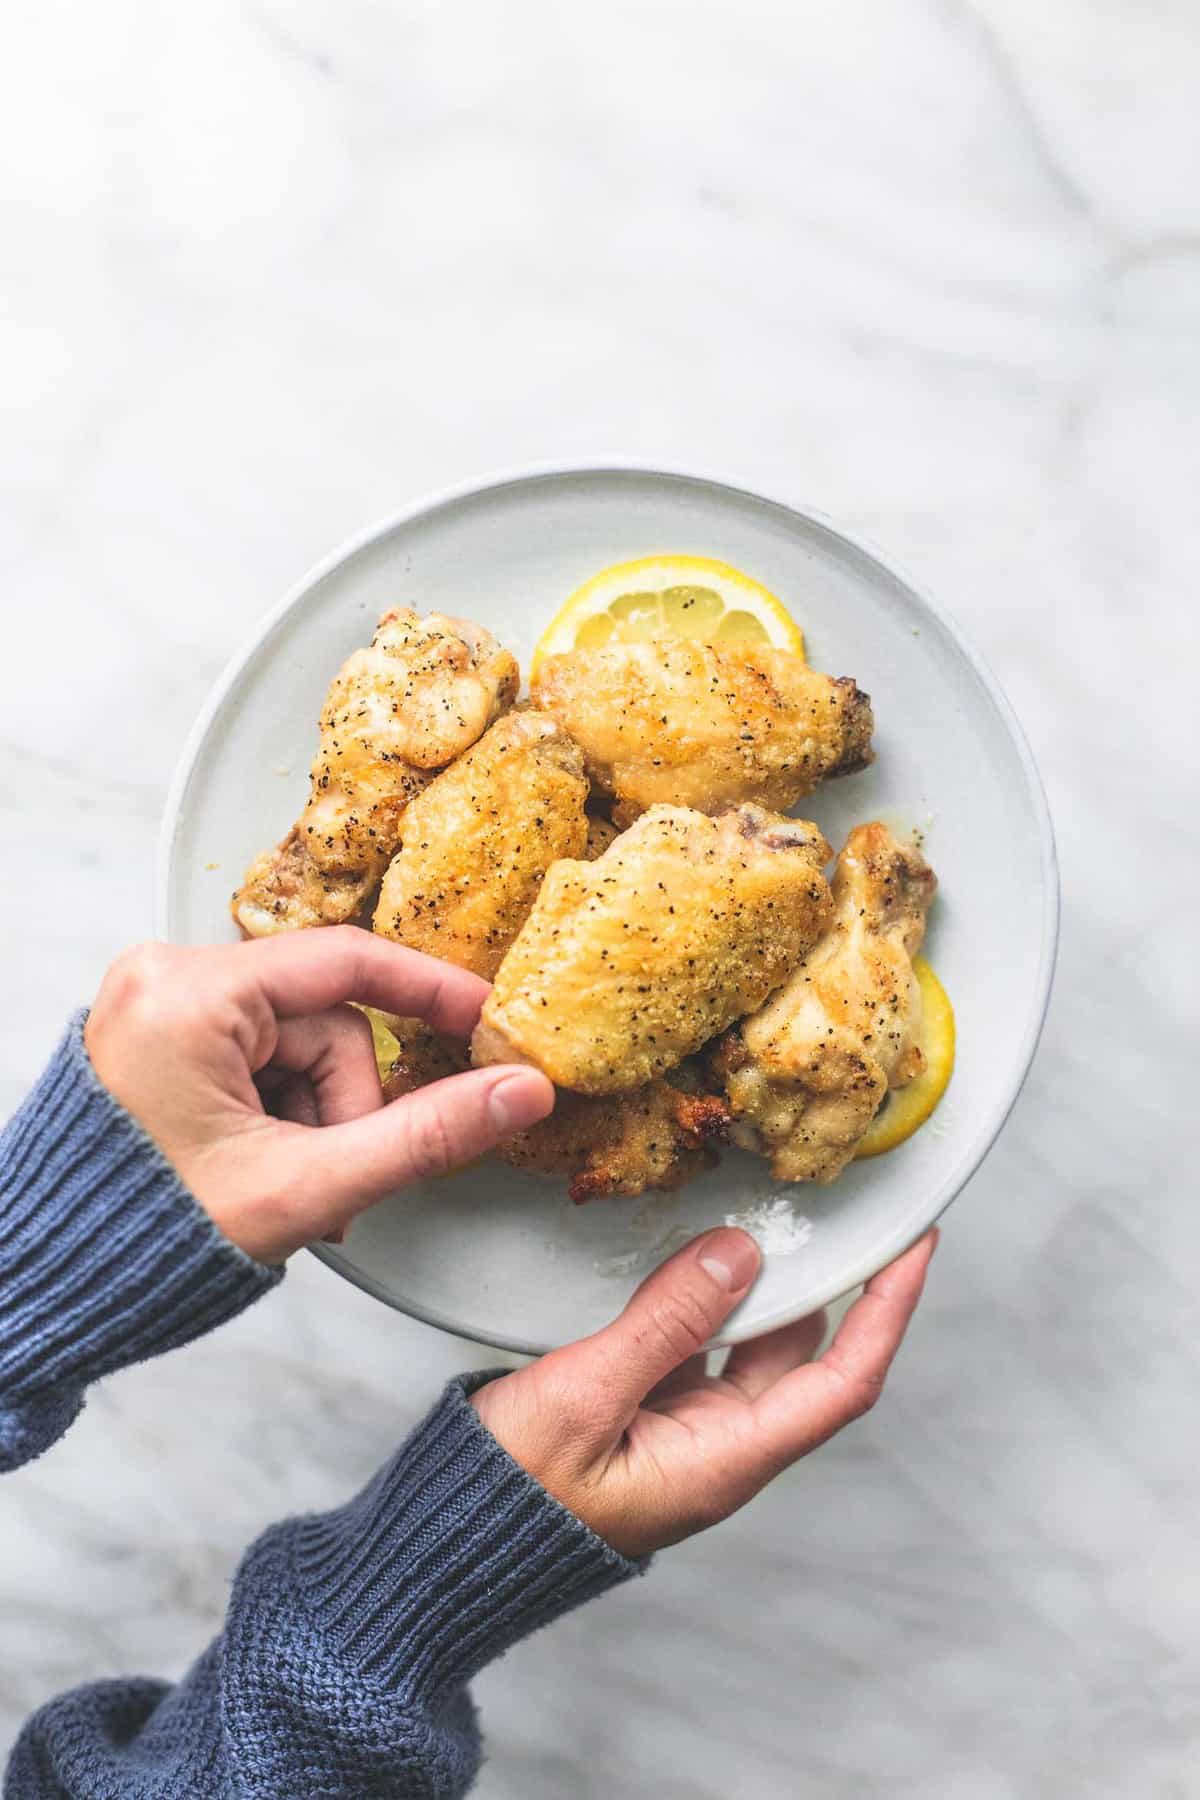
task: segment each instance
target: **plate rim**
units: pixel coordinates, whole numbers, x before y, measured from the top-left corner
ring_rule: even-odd
[[[908,1219],[875,1251],[808,1307],[816,1312],[869,1279],[937,1221],[973,1178],[1003,1129],[1027,1081],[1045,1024],[1057,961],[1061,907],[1059,868],[1053,823],[1041,774],[1021,722],[985,657],[957,620],[891,555],[860,530],[848,531],[820,509],[781,498],[756,486],[699,469],[671,467],[613,455],[599,459],[535,461],[473,477],[443,487],[353,533],[309,567],[238,645],[211,689],[180,749],[165,797],[155,856],[154,935],[168,942],[172,864],[186,795],[195,763],[217,713],[265,639],[320,581],[379,541],[435,513],[503,489],[552,480],[631,476],[702,488],[776,510],[802,522],[816,525],[901,583],[933,617],[982,684],[1016,751],[1035,817],[1042,884],[1041,931],[1034,994],[1016,1063],[1017,1077],[1005,1104],[970,1143],[960,1165],[943,1184],[934,1208],[914,1235]],[[327,1245],[311,1245],[310,1252],[347,1281],[401,1313],[466,1340],[525,1355],[540,1356],[555,1345],[494,1333],[478,1338],[471,1329],[415,1301],[403,1303]],[[760,1336],[802,1315],[786,1305],[748,1329],[735,1325],[711,1338],[713,1350]]]

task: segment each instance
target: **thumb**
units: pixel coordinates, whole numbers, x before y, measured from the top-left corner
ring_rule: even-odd
[[[443,1175],[476,1159],[505,1136],[533,1124],[553,1110],[554,1087],[538,1070],[522,1065],[501,1065],[442,1078],[353,1121],[306,1132],[298,1145],[295,1193],[297,1186],[337,1224],[393,1191],[425,1177]]]
[[[654,1386],[704,1347],[752,1285],[760,1267],[761,1255],[754,1238],[740,1229],[722,1228],[701,1235],[665,1262],[640,1285],[619,1317],[610,1325],[558,1355],[578,1361],[577,1374],[612,1401],[613,1423],[622,1425]]]

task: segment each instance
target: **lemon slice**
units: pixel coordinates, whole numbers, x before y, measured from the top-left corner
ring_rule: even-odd
[[[950,1080],[955,1060],[955,1018],[949,998],[929,964],[922,958],[915,959],[914,970],[922,994],[922,1020],[920,1042],[926,1066],[909,1084],[889,1094],[858,1146],[855,1158],[871,1157],[890,1150],[908,1138],[929,1118],[941,1099]]]
[[[679,637],[708,642],[759,642],[805,655],[803,632],[773,593],[732,566],[713,559],[687,555],[659,555],[613,565],[591,578],[565,602],[537,643],[532,662],[533,673],[544,656],[560,652],[663,637]]]
[[[386,1022],[386,1015],[371,1007],[363,1005],[359,1008],[366,1016],[370,1024],[377,1067],[381,1080],[385,1078],[388,1070],[402,1047]]]
[[[394,1017],[369,1006],[361,1005],[358,1009],[365,1014],[370,1024],[377,1068],[381,1082],[385,1082],[397,1057],[404,1054],[404,1046],[390,1026],[389,1019]],[[461,1164],[457,1164],[438,1175],[430,1178],[442,1180],[474,1167],[483,1161],[483,1157],[475,1157]]]

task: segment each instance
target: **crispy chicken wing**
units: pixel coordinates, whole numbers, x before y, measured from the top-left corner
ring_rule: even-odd
[[[615,799],[614,819],[622,825],[656,802],[675,803],[714,814],[747,800],[784,812],[825,779],[858,770],[871,761],[871,703],[851,679],[820,674],[790,651],[752,644],[708,644],[678,639],[639,642],[553,655],[543,660],[531,683],[535,703],[557,718],[583,748],[591,781]]]
[[[475,1063],[523,1060],[539,1066],[558,1086],[589,1094],[628,1092],[677,1064],[736,1018],[757,1007],[785,978],[827,924],[832,901],[821,869],[830,851],[816,827],[745,805],[716,819],[681,807],[655,806],[610,845],[594,863],[564,860],[551,866],[532,911],[499,969],[471,1044]]]
[[[674,1189],[714,1162],[709,1139],[723,1132],[724,1102],[657,1079],[629,1094],[592,1098],[560,1091],[552,1114],[532,1127],[500,1142],[493,1153],[516,1169],[569,1178],[569,1196],[578,1203],[607,1194],[637,1195],[648,1189]],[[398,1045],[382,1076],[384,1099],[389,1102],[470,1066],[466,1046],[436,1035],[423,1020],[381,1014]],[[696,1089],[695,1077],[687,1085]]]
[[[262,937],[290,929],[348,922],[359,912],[372,882],[356,871],[324,871],[311,856],[303,827],[296,823],[276,847],[259,855],[250,865],[242,885],[232,897],[231,910],[235,921],[246,937]]]
[[[380,1070],[384,1098],[388,1103],[433,1082],[464,1071],[470,1066],[466,1044],[437,1035],[423,1019],[380,1013],[380,1017],[396,1040],[396,1049],[389,1064]]]
[[[606,819],[589,813],[581,833],[582,799],[586,794],[581,754],[547,716],[525,708],[506,715],[477,744],[412,802],[404,822],[405,844],[386,875],[374,926],[384,930],[386,911],[396,897],[395,877],[414,844],[418,851],[407,867],[444,869],[451,884],[438,902],[443,931],[417,944],[488,976],[532,904],[544,858],[530,881],[524,859],[481,859],[488,922],[479,931],[477,914],[460,915],[452,875],[470,859],[453,847],[478,835],[490,838],[486,817],[479,834],[473,802],[485,786],[501,812],[509,808],[547,820],[551,803],[560,808],[558,819],[570,825],[571,853],[590,859],[600,855],[618,833]],[[609,1193],[638,1194],[649,1188],[674,1188],[710,1164],[714,1153],[706,1145],[722,1115],[723,1104],[656,1079],[630,1094],[593,1099],[560,1090],[552,1116],[498,1144],[495,1154],[516,1169],[568,1178],[570,1196],[578,1202]],[[383,1075],[384,1098],[391,1100],[470,1066],[465,1047],[437,1035],[421,1020],[379,1015],[397,1039],[397,1049]],[[500,917],[506,944],[498,949],[485,941]],[[425,909],[411,909],[410,881],[405,880],[406,926]],[[495,764],[499,759],[506,792],[497,791]],[[543,789],[552,772],[561,776],[548,795]],[[481,941],[492,967],[479,967]],[[422,871],[423,889],[433,884]]]
[[[331,685],[319,723],[319,748],[312,767],[310,799],[300,819],[280,845],[255,859],[232,903],[233,918],[248,936],[261,936],[288,929],[345,922],[359,910],[398,845],[398,824],[406,806],[437,772],[468,748],[515,699],[520,676],[515,660],[487,631],[467,621],[398,608],[382,615],[370,646],[352,653]]]
[[[560,1091],[552,1115],[497,1145],[496,1155],[515,1168],[569,1177],[569,1195],[577,1204],[607,1194],[637,1195],[648,1189],[674,1190],[715,1161],[707,1140],[722,1127],[722,1102],[682,1091],[669,1080],[657,1078],[628,1093],[595,1097]]]
[[[387,869],[374,918],[374,931],[469,969],[490,981],[533,904],[547,868],[557,858],[583,856],[589,835],[584,805],[588,792],[580,750],[553,719],[531,708],[504,715],[464,754],[409,803],[401,823],[402,846]]]
[[[726,1089],[732,1140],[769,1158],[774,1175],[782,1180],[830,1182],[846,1167],[889,1089],[902,1086],[920,1071],[921,996],[911,963],[921,944],[937,879],[917,850],[897,842],[884,825],[875,822],[854,828],[838,858],[833,883],[834,919],[782,989],[757,1013],[732,1029],[710,1052],[709,1064]]]

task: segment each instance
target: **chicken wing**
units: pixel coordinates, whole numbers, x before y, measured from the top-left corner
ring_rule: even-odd
[[[911,964],[924,936],[926,915],[936,889],[936,878],[918,851],[897,841],[884,825],[875,822],[854,828],[838,858],[833,883],[834,919],[782,989],[754,1015],[732,1029],[710,1052],[709,1061],[727,1096],[732,1140],[769,1158],[774,1175],[781,1180],[830,1182],[846,1167],[889,1089],[903,1086],[921,1070],[921,995]]]
[[[707,1141],[723,1127],[722,1102],[681,1090],[669,1080],[657,1078],[628,1093],[595,1097],[560,1091],[552,1115],[498,1144],[495,1154],[515,1168],[568,1177],[570,1198],[577,1203],[610,1194],[638,1195],[648,1189],[674,1190],[716,1160]]]
[[[544,871],[544,855],[531,867],[497,842],[506,816],[557,821],[558,855],[599,856],[618,833],[606,819],[589,813],[580,832],[585,783],[580,752],[546,715],[527,709],[510,713],[411,803],[403,824],[405,843],[384,879],[374,929],[387,931],[387,911],[399,897],[406,911],[396,935],[489,977],[530,907]],[[568,1178],[570,1195],[577,1202],[612,1193],[636,1195],[650,1188],[675,1188],[714,1160],[707,1143],[724,1105],[657,1080],[627,1095],[594,1099],[559,1091],[553,1115],[497,1145],[495,1155],[516,1169]],[[392,1100],[470,1065],[465,1047],[436,1035],[421,1020],[379,1015],[398,1042],[382,1074],[385,1099]],[[477,912],[464,912],[453,879],[458,870],[479,866],[479,885],[466,891],[487,908],[482,926]],[[443,930],[431,938],[432,915],[422,896],[437,907]],[[477,808],[481,790],[488,795],[481,822]],[[476,845],[478,855],[463,854],[463,842]],[[396,880],[404,864],[407,871],[402,889]],[[423,937],[408,935],[414,921]]]
[[[553,1113],[528,1129],[499,1142],[493,1154],[518,1170],[568,1178],[570,1196],[577,1204],[607,1194],[637,1195],[648,1189],[674,1189],[715,1161],[710,1139],[723,1134],[724,1102],[658,1079],[629,1094],[594,1098],[559,1091]],[[396,1041],[389,1060],[381,1069],[384,1099],[389,1102],[470,1066],[465,1045],[439,1036],[421,1019],[379,1015]],[[693,1091],[699,1084],[694,1077],[687,1085]]]
[[[475,1063],[523,1060],[541,1068],[556,1085],[589,1094],[626,1093],[674,1066],[735,1019],[756,1008],[782,982],[827,924],[832,902],[821,868],[830,850],[816,827],[745,805],[716,819],[682,808],[656,805],[591,863],[566,860],[551,865],[532,912],[502,963],[471,1042]]]
[[[398,608],[382,615],[370,647],[352,652],[330,687],[319,722],[319,748],[312,768],[310,798],[300,819],[280,845],[255,859],[232,902],[233,918],[247,936],[257,937],[293,928],[345,922],[357,913],[397,847],[399,820],[406,806],[437,772],[468,748],[515,699],[520,678],[517,663],[487,631],[467,621]]]
[[[710,644],[676,639],[624,644],[547,656],[532,679],[534,703],[557,718],[583,748],[591,781],[615,800],[613,819],[624,825],[653,803],[674,803],[714,814],[746,800],[784,812],[826,779],[860,769],[871,761],[871,703],[850,678],[834,678],[810,669],[800,657],[785,650],[749,644]]]
[[[554,720],[536,710],[522,709],[503,716],[464,754],[411,801],[401,823],[402,846],[387,868],[374,918],[375,931],[491,979],[532,906],[547,868],[557,858],[582,856],[589,834],[583,806],[588,794],[581,751]]]
[[[384,1099],[388,1102],[409,1094],[433,1082],[464,1071],[470,1066],[465,1043],[439,1036],[423,1019],[386,1014],[379,1014],[396,1041],[390,1060],[380,1071]]]

